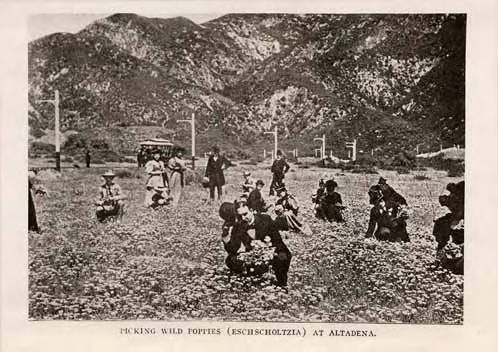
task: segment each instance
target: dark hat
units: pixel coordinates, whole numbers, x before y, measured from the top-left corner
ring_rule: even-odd
[[[336,188],[338,185],[335,180],[331,179],[326,181],[325,186],[327,188]]]
[[[157,148],[154,149],[150,152],[153,154],[161,154],[161,150]]]
[[[381,177],[380,177],[378,181],[378,184],[387,184],[387,180],[385,178]]]
[[[223,202],[225,203],[222,203],[219,209],[219,216],[224,220],[227,222],[235,222],[236,218],[234,203],[227,202]]]
[[[260,185],[264,186],[265,185],[263,181],[261,180],[257,180],[256,183],[256,185]]]
[[[325,183],[324,179],[320,179],[319,182],[319,186],[324,186],[325,184]]]
[[[283,154],[281,150],[277,150],[276,156],[277,155],[278,157],[278,155],[282,156]]]
[[[212,147],[212,149],[213,153],[218,153],[220,152],[220,148],[219,147],[215,145],[215,146]]]

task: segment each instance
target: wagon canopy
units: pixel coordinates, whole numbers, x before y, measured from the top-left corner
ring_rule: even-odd
[[[142,146],[153,146],[160,147],[158,146],[172,147],[174,144],[169,141],[170,140],[159,138],[151,138],[153,139],[148,139],[143,141],[139,143]]]

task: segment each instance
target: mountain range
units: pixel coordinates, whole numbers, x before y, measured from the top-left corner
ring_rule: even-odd
[[[271,148],[272,138],[263,133],[277,127],[281,147],[291,149],[296,147],[309,152],[318,145],[313,139],[325,134],[328,148],[338,155],[346,155],[345,142],[357,139],[360,152],[387,157],[401,151],[432,150],[455,144],[465,146],[465,66],[466,16],[462,14],[364,15],[306,14],[229,14],[199,25],[185,18],[149,18],[132,14],[116,14],[96,21],[77,33],[55,33],[29,43],[29,113],[30,141],[38,141],[53,128],[53,106],[36,102],[52,96],[56,88],[61,94],[61,127],[63,131],[75,131],[86,138],[104,140],[110,147],[125,152],[133,151],[139,138],[147,136],[137,130],[154,126],[166,136],[186,146],[190,146],[189,129],[176,121],[188,118],[194,111],[201,150],[216,142],[227,149],[236,148],[260,153],[256,149]]]

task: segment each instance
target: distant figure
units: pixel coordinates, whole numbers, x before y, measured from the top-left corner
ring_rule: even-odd
[[[377,239],[383,241],[397,242],[398,241],[409,242],[410,240],[406,229],[408,216],[405,208],[401,204],[402,200],[395,196],[394,200],[385,197],[382,190],[381,185],[378,184],[371,187],[368,193],[369,194],[370,202],[373,206],[370,213],[370,218],[366,236],[367,238],[373,236]]]
[[[138,168],[144,167],[146,163],[146,159],[147,157],[145,151],[143,147],[141,147],[137,154],[137,160]]]
[[[342,203],[342,199],[341,195],[334,190],[337,188],[337,182],[331,178],[324,183],[324,190],[322,191],[319,190],[321,194],[319,198],[319,203],[316,212],[317,217],[326,220],[330,222],[344,222],[344,220],[342,212],[345,208]]]
[[[243,172],[244,182],[241,184],[242,188],[242,192],[243,190],[241,197],[245,198],[247,201],[248,195],[249,197],[250,192],[256,188],[256,186],[255,182],[253,178],[251,178],[251,173],[247,171]]]
[[[90,168],[91,159],[91,155],[89,150],[87,148],[85,156],[86,166],[88,168]]]
[[[145,205],[149,207],[153,204],[152,196],[156,193],[154,189],[157,187],[166,187],[167,185],[165,184],[163,175],[165,172],[165,168],[163,163],[160,159],[160,151],[156,149],[157,150],[152,151],[153,159],[147,162],[145,167],[146,171],[149,176],[146,183],[146,190]]]
[[[320,179],[318,184],[318,188],[316,192],[311,196],[313,204],[314,202],[315,217],[324,219],[323,218],[323,216],[320,205],[323,197],[325,194],[325,183],[323,179]]]
[[[262,180],[258,180],[256,183],[256,188],[251,191],[247,199],[247,205],[251,211],[253,211],[257,213],[261,213],[266,212],[269,207],[266,203],[262,196],[262,192],[261,192],[264,186],[264,182]]]
[[[102,175],[104,182],[100,188],[100,198],[95,203],[97,207],[96,212],[97,219],[102,222],[109,217],[117,217],[118,220],[121,220],[124,213],[125,206],[124,201],[125,197],[120,186],[116,183],[114,181],[115,174],[110,170]]]
[[[222,188],[225,184],[224,170],[230,165],[229,161],[222,155],[220,155],[220,151],[219,147],[215,146],[212,149],[212,153],[209,158],[207,164],[205,173],[205,177],[209,178],[210,199],[213,200],[215,199],[215,190],[217,190],[218,196],[219,201],[222,197],[223,193]]]
[[[449,183],[446,188],[451,193],[448,195],[440,195],[439,200],[440,206],[445,206],[451,211],[434,221],[433,234],[438,244],[437,249],[437,258],[439,263],[445,268],[457,274],[464,274],[464,207],[465,183],[462,181],[456,184],[454,183]]]
[[[275,189],[283,186],[283,182],[285,175],[288,171],[290,167],[283,157],[282,151],[278,150],[276,154],[276,158],[272,165],[271,170],[273,176],[272,181],[270,187],[269,195],[271,196],[275,194]]]
[[[168,162],[168,169],[170,170],[169,183],[170,193],[172,197],[172,201],[174,208],[178,205],[184,185],[184,173],[186,169],[185,162],[182,158],[183,154],[181,150],[177,150],[175,156],[171,158]]]

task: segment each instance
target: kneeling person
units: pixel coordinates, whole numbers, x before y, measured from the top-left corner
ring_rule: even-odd
[[[288,272],[292,255],[283,241],[278,229],[276,225],[269,215],[263,214],[253,213],[249,208],[245,202],[235,202],[235,208],[238,219],[238,223],[234,228],[235,234],[242,239],[250,239],[249,248],[253,240],[257,240],[263,242],[268,239],[275,250],[273,257],[270,262],[274,270],[277,281],[277,285],[283,287],[287,285]]]
[[[332,179],[325,182],[325,193],[321,197],[319,206],[317,210],[319,213],[319,217],[331,222],[344,222],[342,212],[345,207],[342,204],[342,199],[340,194],[335,191],[337,184],[335,180]]]
[[[97,219],[101,222],[105,220],[108,216],[114,216],[121,220],[124,212],[124,199],[126,198],[123,193],[120,186],[116,183],[114,181],[115,174],[111,171],[108,171],[101,176],[104,178],[104,184],[100,188],[100,198],[96,202],[97,207],[96,212]]]

